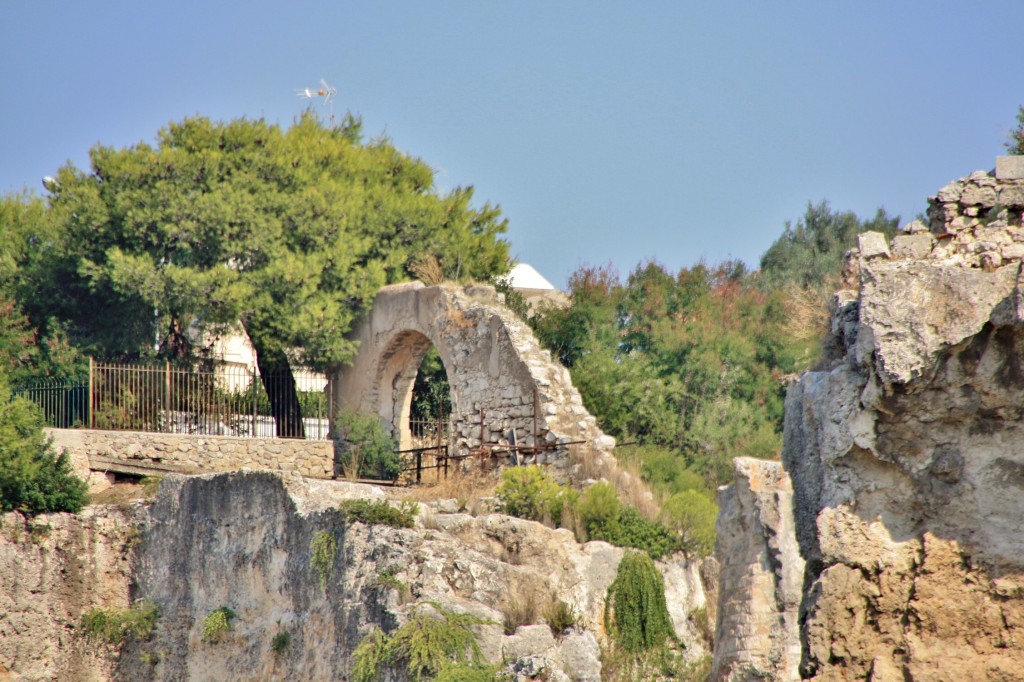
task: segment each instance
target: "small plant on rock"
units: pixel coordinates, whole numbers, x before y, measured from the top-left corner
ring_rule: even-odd
[[[484,666],[480,649],[471,627],[489,622],[474,616],[450,611],[433,602],[425,602],[417,605],[407,622],[389,634],[374,630],[360,642],[353,654],[352,682],[377,682],[388,670],[403,671],[406,677],[414,682],[439,679],[456,680],[476,680],[478,677],[458,677],[459,668],[453,673],[449,672],[454,664],[463,664],[462,670],[479,671]],[[442,673],[449,676],[441,678]]]
[[[333,534],[324,530],[319,530],[314,533],[310,544],[311,556],[311,565],[318,578],[321,587],[325,588],[332,574],[337,550],[337,541]]]
[[[147,640],[151,638],[159,615],[159,607],[151,600],[141,600],[128,608],[108,610],[95,608],[83,614],[80,625],[83,636],[92,641],[118,646],[122,644],[129,638],[140,640]]]
[[[543,612],[543,616],[549,627],[553,635],[559,636],[577,625],[578,619],[572,607],[563,600],[553,600]]]
[[[398,508],[385,501],[372,501],[364,499],[344,500],[338,507],[346,521],[355,521],[370,524],[386,525],[397,528],[413,528],[416,516],[419,512],[419,506],[414,502],[403,500]]]
[[[211,612],[204,620],[203,627],[202,641],[213,643],[217,643],[223,640],[231,627],[231,621],[238,616],[233,610],[226,606],[223,606]]]
[[[287,650],[291,643],[291,633],[286,630],[280,630],[273,638],[271,644],[271,648],[276,658],[279,657]]]

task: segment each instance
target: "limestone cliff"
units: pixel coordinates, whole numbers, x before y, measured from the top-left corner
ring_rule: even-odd
[[[0,576],[5,601],[0,607],[0,679],[25,680],[340,680],[349,673],[354,646],[375,627],[390,630],[406,620],[414,603],[428,601],[493,622],[476,630],[484,655],[493,662],[508,660],[524,680],[600,680],[604,599],[624,551],[602,542],[577,543],[570,532],[489,512],[475,516],[460,511],[455,500],[423,505],[414,528],[402,529],[344,521],[336,506],[345,498],[384,498],[380,488],[267,473],[241,473],[165,477],[154,502],[122,509],[95,507],[80,515],[56,515],[33,522],[51,524],[49,534],[35,541],[14,527],[22,518],[9,514],[0,546]],[[122,607],[145,598],[161,608],[152,639],[106,648],[86,642],[78,630],[82,613],[91,607]],[[673,620],[692,660],[705,655],[689,613],[706,605],[697,565],[678,559],[662,565]],[[582,626],[556,635],[544,624],[522,626],[511,635],[503,633],[504,611],[531,598],[540,609],[556,598],[572,606]],[[337,550],[324,584],[311,563],[311,542],[317,532],[327,532],[337,539]],[[217,643],[203,638],[204,620],[222,606],[236,614],[226,637]]]
[[[848,289],[837,294],[826,369],[806,374],[788,390],[782,462],[792,480],[795,533],[805,566],[800,611],[801,677],[819,680],[1024,680],[1024,300],[1024,226],[1024,180],[980,172],[946,187],[931,199],[930,228],[916,222],[889,244],[881,234],[863,234],[847,273]],[[779,667],[764,676],[739,672],[724,655],[744,640],[733,637],[733,644],[720,640],[716,660],[717,679],[794,679],[797,672]],[[762,649],[793,634],[786,604],[776,598],[775,628],[758,640]],[[734,513],[751,476],[740,476],[736,491],[724,495],[723,515]],[[769,567],[772,551],[758,533],[732,525],[733,531],[762,544],[761,562]],[[746,600],[741,621],[759,623],[757,601]],[[723,572],[722,595],[738,585]],[[774,570],[776,591],[785,570]],[[774,524],[773,533],[784,532],[785,521]]]

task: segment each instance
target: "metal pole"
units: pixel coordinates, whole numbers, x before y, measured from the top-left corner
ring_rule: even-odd
[[[90,429],[94,428],[93,400],[94,380],[94,360],[92,356],[89,356],[88,396],[87,422]]]
[[[250,369],[251,378],[252,396],[252,437],[255,438],[258,436],[257,428],[258,408],[258,399],[257,395],[258,387],[257,381],[258,379],[256,369]]]

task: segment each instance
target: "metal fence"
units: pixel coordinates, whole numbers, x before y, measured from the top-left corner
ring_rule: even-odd
[[[329,438],[329,418],[332,408],[324,376],[307,372],[285,373],[260,377],[258,372],[242,366],[222,365],[207,369],[161,365],[125,364],[97,362],[90,359],[88,379],[80,381],[43,380],[14,388],[13,394],[27,398],[39,406],[48,425],[61,428],[88,428],[186,434],[228,435],[242,437],[270,437],[281,436],[316,440]]]

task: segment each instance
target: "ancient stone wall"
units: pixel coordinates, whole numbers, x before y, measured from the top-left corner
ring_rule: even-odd
[[[292,439],[242,438],[228,436],[154,433],[76,429],[47,429],[45,433],[53,439],[55,449],[67,451],[79,476],[88,480],[89,470],[102,471],[102,465],[90,464],[90,457],[97,455],[125,462],[162,463],[199,473],[235,470],[245,468],[292,472],[312,477],[331,477],[334,472],[334,450],[331,442]]]
[[[615,441],[600,432],[593,417],[586,411],[566,369],[552,359],[549,351],[541,349],[530,328],[500,303],[493,288],[485,286],[463,287],[448,285],[425,287],[418,282],[385,287],[378,295],[374,307],[351,337],[359,343],[359,353],[353,364],[333,374],[331,384],[337,406],[377,414],[408,444],[408,421],[413,384],[422,359],[432,345],[436,347],[445,366],[451,388],[455,449],[462,454],[485,443],[509,442],[514,431],[517,444],[533,445],[535,428],[537,444],[555,444],[584,440],[603,452],[611,449]],[[550,453],[555,460],[565,452],[564,447]]]
[[[978,172],[944,187],[931,201],[929,227],[915,221],[890,243],[879,233],[862,234],[847,271],[847,290],[837,293],[826,369],[808,373],[787,391],[783,462],[792,480],[796,536],[805,565],[801,607],[801,677],[816,680],[896,680],[902,682],[963,679],[1016,680],[1024,678],[1024,275],[1023,184],[1020,159],[1000,160],[996,173]],[[738,585],[723,572],[723,595]],[[773,631],[764,645],[785,633]],[[755,600],[746,607],[756,614]]]

